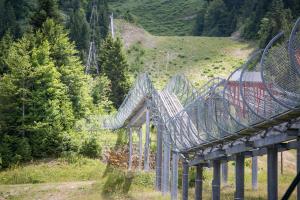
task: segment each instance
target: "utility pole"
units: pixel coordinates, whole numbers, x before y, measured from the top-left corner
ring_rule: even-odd
[[[99,74],[99,67],[97,61],[97,48],[96,43],[97,31],[96,33],[97,27],[96,29],[98,22],[98,14],[97,7],[95,1],[93,1],[92,6],[92,10],[89,23],[90,23],[91,30],[90,43],[88,57],[85,72],[87,74],[91,73],[92,68],[96,68],[92,70],[96,70],[96,73]]]
[[[114,17],[112,12],[110,16],[111,26],[110,24],[111,28],[111,33],[113,40],[115,36],[114,29]]]

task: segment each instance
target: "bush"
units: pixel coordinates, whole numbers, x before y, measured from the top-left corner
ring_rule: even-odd
[[[93,158],[99,157],[101,155],[102,149],[98,142],[97,141],[95,137],[91,137],[87,139],[83,142],[80,152],[80,154],[81,154],[88,157]]]
[[[0,169],[9,167],[12,165],[31,160],[31,149],[27,139],[25,138],[18,137],[14,136],[5,135],[0,143]]]
[[[80,144],[77,133],[75,132],[71,132],[69,133],[65,133],[63,134],[62,147],[63,153],[69,152],[78,153],[78,152],[80,148]]]

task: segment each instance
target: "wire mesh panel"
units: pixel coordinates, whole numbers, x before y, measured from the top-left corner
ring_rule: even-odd
[[[117,129],[122,127],[126,124],[125,123],[134,112],[147,97],[151,96],[152,93],[154,88],[151,81],[146,73],[138,76],[136,81],[123,102],[119,108],[116,114],[113,115],[104,120],[103,121],[103,127],[109,129]]]
[[[186,77],[182,75],[177,75],[173,77],[172,78],[164,89],[166,91],[170,93],[171,94],[175,94],[178,99],[183,106],[185,106],[197,98],[199,95],[198,91],[196,89]]]
[[[291,33],[289,41],[289,54],[292,66],[297,73],[298,71],[298,76],[300,76],[300,18],[299,18],[296,23]]]
[[[240,124],[236,122],[230,114],[229,111],[229,107],[230,103],[228,99],[224,98],[223,94],[224,94],[225,87],[223,86],[227,85],[225,80],[224,80],[213,90],[211,95],[209,99],[209,105],[211,108],[211,114],[213,122],[217,125],[220,130],[220,136],[221,138],[226,137],[235,133],[243,128]]]
[[[280,33],[272,39],[267,46],[264,51],[261,61],[261,65],[262,79],[267,90],[270,96],[276,101],[285,107],[292,109],[299,105],[300,99],[300,77],[297,72],[295,68],[291,63],[290,58],[288,51],[288,41],[284,37],[284,33]],[[278,107],[279,110],[273,110],[281,113],[283,108]]]
[[[236,131],[238,131],[244,128],[250,128],[251,122],[253,122],[257,116],[252,112],[249,109],[245,104],[241,95],[240,80],[242,69],[243,68],[239,68],[236,70],[230,75],[225,83],[223,92],[224,106],[225,109],[228,114],[237,124],[236,125]]]
[[[274,116],[284,108],[273,99],[267,91],[266,85],[264,83],[261,76],[261,69],[259,61],[261,53],[258,53],[249,60],[245,65],[241,73],[240,82],[240,88],[242,97],[245,104],[249,109],[249,112],[252,112],[251,115],[256,117],[251,118],[250,124],[253,125],[269,119]]]

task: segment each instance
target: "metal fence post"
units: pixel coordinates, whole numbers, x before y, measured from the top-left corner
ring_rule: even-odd
[[[212,190],[212,200],[220,200],[220,160],[214,160],[213,163],[213,173]]]
[[[160,125],[157,130],[157,145],[156,162],[156,190],[161,191],[162,189],[162,125]]]
[[[170,142],[168,136],[166,136],[166,140],[169,140],[164,142],[166,143],[163,144],[163,156],[162,173],[162,191],[163,195],[168,194],[166,193],[170,191],[169,181],[170,171],[170,152],[171,150],[169,145],[167,144]]]
[[[172,177],[171,194],[171,199],[173,200],[177,200],[178,196],[178,164],[179,156],[178,152],[174,151],[172,154]]]
[[[252,157],[252,190],[257,190],[258,188],[258,159],[255,155],[255,157]]]
[[[150,151],[150,112],[149,108],[147,108],[146,115],[146,136],[144,155],[144,169],[145,171],[149,171],[150,167],[149,167]]]
[[[222,162],[222,184],[227,185],[228,179],[228,165],[227,160],[226,160]]]
[[[278,199],[278,161],[277,148],[275,147],[268,147],[267,152],[267,163],[268,173],[267,171],[268,177],[268,200],[273,200]]]
[[[129,154],[128,169],[131,170],[132,168],[132,129],[133,128],[129,127]]]
[[[182,200],[188,200],[188,195],[189,181],[188,183],[189,175],[189,167],[188,162],[184,159],[182,163],[183,165],[182,180]]]
[[[195,188],[195,200],[202,200],[202,195],[203,179],[203,166],[200,164],[196,166],[196,171]]]
[[[243,153],[236,155],[235,175],[236,183],[235,199],[238,200],[244,200],[244,160],[245,158]]]
[[[142,127],[140,127],[139,130],[139,170],[142,170],[142,163],[143,151],[142,147],[143,148],[142,140],[143,130],[142,132]]]

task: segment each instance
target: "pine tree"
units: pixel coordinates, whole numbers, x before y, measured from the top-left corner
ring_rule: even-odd
[[[260,47],[264,47],[271,38],[275,36],[278,32],[282,31],[289,31],[291,28],[290,22],[292,21],[291,11],[288,9],[284,9],[284,5],[282,1],[283,0],[273,0],[272,2],[269,10],[263,19],[262,19],[259,32],[258,31],[259,37],[259,41]]]
[[[203,4],[197,15],[196,22],[195,31],[194,31],[196,35],[202,35],[204,30],[205,20],[205,16],[208,4],[206,3],[204,4]]]
[[[64,83],[67,87],[68,95],[72,102],[75,116],[77,120],[78,119],[84,117],[92,112],[92,99],[89,93],[89,87],[90,77],[84,74],[84,66],[82,65],[74,44],[70,42],[69,38],[67,33],[61,25],[57,24],[52,20],[47,20],[42,27],[41,31],[39,32],[37,37],[39,42],[41,43],[45,40],[49,41],[50,49],[50,56],[54,63],[61,76],[60,78],[62,83]]]
[[[121,105],[128,91],[129,87],[127,76],[128,65],[124,54],[122,50],[122,43],[119,37],[114,41],[111,36],[108,36],[104,42],[103,41],[102,48],[100,54],[101,71],[108,77],[111,82],[112,88],[111,87],[112,93],[111,91],[110,99],[113,103],[113,104],[117,109]]]
[[[60,74],[54,65],[50,57],[50,47],[47,41],[39,44],[35,43],[36,35],[28,34],[19,41],[13,44],[9,51],[6,61],[9,68],[9,73],[4,74],[0,82],[0,116],[1,138],[7,139],[6,147],[0,151],[8,151],[13,155],[14,159],[9,159],[6,163],[21,161],[28,157],[31,151],[34,156],[55,155],[61,152],[62,138],[62,134],[70,130],[74,122],[73,112],[70,99],[68,98],[66,86],[60,82]],[[24,142],[28,141],[28,146],[30,143],[30,148],[20,150],[10,147],[18,138],[28,138],[25,140],[20,140],[20,142]],[[23,157],[17,152],[25,150]]]
[[[4,37],[3,36],[8,30],[14,34],[18,34],[17,32],[18,28],[15,11],[10,1],[0,0],[0,38]]]
[[[8,67],[5,61],[6,58],[8,54],[8,51],[13,42],[13,40],[10,34],[8,33],[6,33],[2,39],[0,41],[0,50],[1,48],[0,55],[0,77],[5,73],[8,71]]]
[[[70,15],[70,20],[68,24],[68,27],[70,31],[70,39],[74,41],[75,41],[76,46],[77,48],[80,52],[82,60],[84,60],[84,58],[87,53],[88,47],[89,49],[90,28],[85,16],[84,10],[80,9],[75,9],[77,10],[72,11]]]
[[[48,18],[52,19],[57,22],[59,22],[61,21],[61,17],[59,12],[58,5],[56,0],[39,0],[38,3],[38,7],[36,11],[31,19],[31,25],[36,29],[41,28],[44,23]]]
[[[108,79],[106,75],[102,75],[95,77],[95,79],[93,81],[92,93],[91,94],[93,98],[93,102],[95,106],[95,109],[97,109],[96,113],[107,113],[107,112],[112,110],[112,103],[109,99],[109,98],[111,91],[111,83],[109,79]]]
[[[234,18],[233,19],[223,0],[215,0],[208,4],[207,12],[205,16],[204,29],[204,33],[205,35],[214,36],[227,36],[231,34],[234,30],[235,27],[233,27],[234,23],[231,21],[235,19]]]

